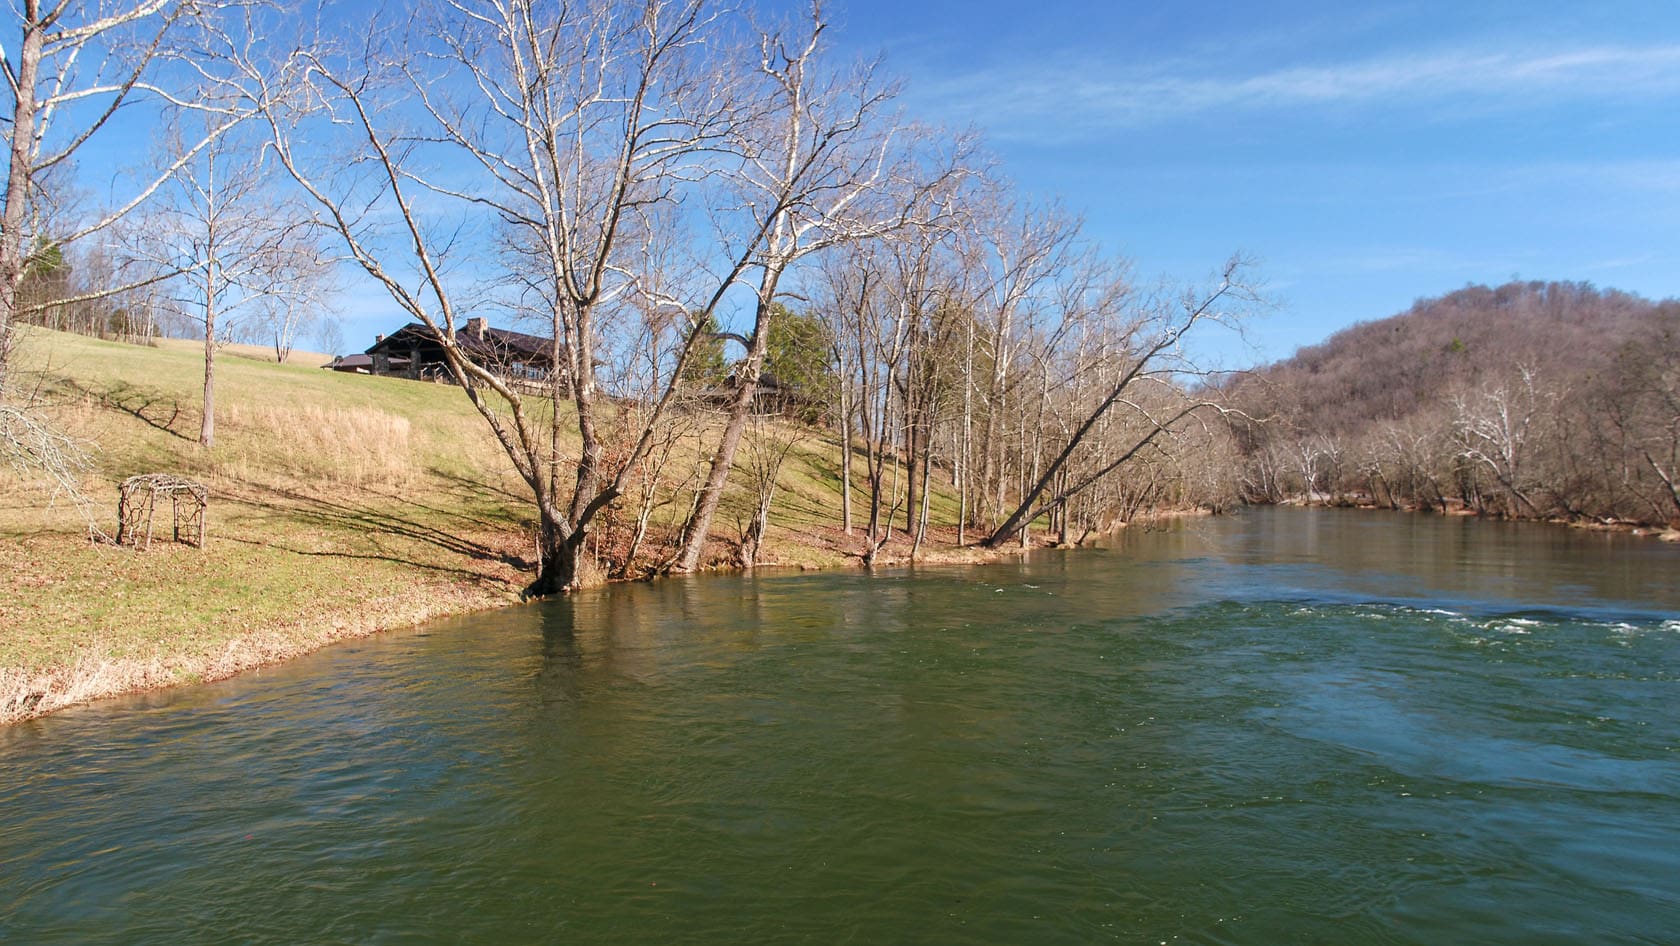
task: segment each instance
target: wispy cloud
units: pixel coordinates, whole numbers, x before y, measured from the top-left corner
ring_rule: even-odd
[[[1635,256],[1620,258],[1595,260],[1583,264],[1582,269],[1588,272],[1600,272],[1627,269],[1646,266],[1663,261],[1657,255],[1648,253]]]
[[[1250,110],[1276,110],[1397,103],[1419,104],[1457,100],[1487,104],[1531,106],[1555,101],[1630,100],[1680,93],[1680,44],[1648,46],[1606,46],[1533,52],[1438,52],[1229,75],[1115,65],[1095,60],[1047,57],[1035,63],[957,75],[929,84],[923,93],[945,109],[1007,133],[1024,125],[1054,127],[1061,137],[1078,136],[1082,131],[1134,127],[1211,113]]]

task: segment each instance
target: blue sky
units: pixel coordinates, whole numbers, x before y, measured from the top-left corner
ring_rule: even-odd
[[[830,3],[844,47],[855,54],[876,50],[908,81],[906,108],[925,121],[980,128],[1021,188],[1084,212],[1091,235],[1134,262],[1139,279],[1195,279],[1238,250],[1259,259],[1274,309],[1251,325],[1246,345],[1231,338],[1209,342],[1209,351],[1228,368],[1280,358],[1353,322],[1381,318],[1470,282],[1498,283],[1512,278],[1581,280],[1657,298],[1680,295],[1680,5],[1673,2],[1267,3],[1178,2],[1167,4],[981,0],[851,0]]]
[[[1202,350],[1221,367],[1238,368],[1283,357],[1357,321],[1382,318],[1469,283],[1498,283],[1512,278],[1581,280],[1657,298],[1680,296],[1680,0],[1349,3],[1311,0],[1134,2],[1060,0],[824,0],[844,55],[883,55],[889,70],[906,78],[905,112],[924,122],[979,129],[1021,189],[1084,214],[1089,235],[1132,262],[1139,282],[1201,280],[1235,251],[1256,258],[1272,307],[1249,325],[1247,339],[1205,339]],[[406,319],[373,285],[349,284],[339,300],[346,348],[359,349]],[[801,7],[807,0],[742,0],[764,9]]]

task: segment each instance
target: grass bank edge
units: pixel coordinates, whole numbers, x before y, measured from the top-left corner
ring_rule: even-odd
[[[142,554],[89,544],[79,514],[20,488],[0,489],[0,561],[15,580],[0,592],[0,724],[32,718],[93,700],[227,677],[312,652],[328,644],[517,602],[530,542],[519,485],[466,399],[454,387],[323,371],[307,357],[280,365],[252,354],[217,360],[218,444],[209,452],[196,445],[202,362],[197,346],[169,343],[150,348],[34,329],[25,359],[50,410],[91,447],[87,491],[114,506],[117,483],[134,472],[174,471],[201,478],[213,488],[211,536],[204,551],[163,543]],[[780,522],[773,522],[763,553],[769,566],[802,569],[856,567],[855,539],[824,519],[840,506],[838,476],[819,467],[838,463],[838,444],[814,437],[804,447],[810,469],[784,471]],[[956,547],[954,537],[924,544],[916,558],[923,563],[976,563],[1019,553]],[[881,566],[908,563],[909,542],[903,539],[883,551]]]

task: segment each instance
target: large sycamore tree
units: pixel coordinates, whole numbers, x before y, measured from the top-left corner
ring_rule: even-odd
[[[559,593],[579,583],[590,525],[631,484],[661,437],[689,362],[714,342],[724,300],[788,225],[790,205],[813,197],[807,180],[832,165],[801,152],[786,162],[786,77],[813,52],[806,44],[784,50],[777,36],[703,0],[434,0],[400,31],[371,26],[328,43],[313,43],[281,63],[248,62],[252,82],[261,82],[276,153],[361,268],[441,340],[446,367],[487,423],[535,501],[541,567],[529,594]],[[470,359],[460,343],[468,317],[516,310],[551,334],[557,368],[544,398]],[[659,377],[626,384],[614,372],[628,339],[661,339],[671,350],[636,363],[658,365]],[[737,181],[774,155],[779,192],[745,201]],[[690,267],[658,267],[674,229],[695,244]],[[816,7],[801,32],[814,37],[822,29]],[[878,162],[865,161],[853,189],[863,188]],[[633,408],[613,394],[638,391]],[[819,157],[836,149],[815,144]]]

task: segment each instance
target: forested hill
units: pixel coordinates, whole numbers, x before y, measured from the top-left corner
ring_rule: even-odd
[[[1484,511],[1523,516],[1561,516],[1660,522],[1680,520],[1680,496],[1674,485],[1680,461],[1680,300],[1652,300],[1583,283],[1513,282],[1498,287],[1470,286],[1438,298],[1420,300],[1406,313],[1352,327],[1232,383],[1231,400],[1259,422],[1239,426],[1238,441],[1246,460],[1249,498],[1272,501],[1300,494],[1394,505],[1466,505]]]
[[[1261,400],[1317,432],[1339,434],[1360,431],[1376,423],[1401,420],[1464,389],[1500,378],[1517,366],[1525,366],[1551,379],[1572,381],[1610,368],[1626,348],[1680,313],[1680,301],[1653,302],[1634,295],[1578,282],[1513,282],[1497,287],[1473,285],[1440,297],[1418,300],[1408,312],[1341,330],[1321,344],[1300,349],[1293,357],[1259,369],[1246,388],[1258,381],[1271,391]]]

